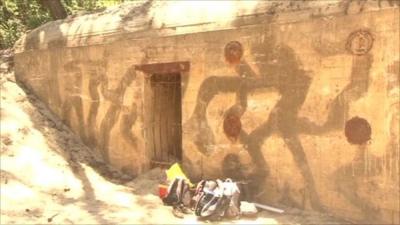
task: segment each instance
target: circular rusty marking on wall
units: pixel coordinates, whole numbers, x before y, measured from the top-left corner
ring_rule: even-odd
[[[346,47],[347,51],[348,51],[353,54],[357,55],[361,55],[365,54],[369,52],[373,45],[374,39],[372,35],[369,31],[365,30],[357,30],[359,31],[352,32],[349,36],[347,40]]]
[[[225,45],[224,53],[226,61],[230,64],[237,64],[240,62],[241,58],[243,55],[243,48],[241,43],[237,41],[232,41]]]
[[[224,131],[228,138],[234,141],[236,141],[240,134],[242,125],[241,126],[241,121],[239,116],[235,114],[229,114],[225,117],[224,121],[223,126]]]
[[[362,118],[356,116],[347,121],[345,125],[345,135],[349,143],[359,145],[364,144],[371,139],[371,129],[370,125],[366,119]]]

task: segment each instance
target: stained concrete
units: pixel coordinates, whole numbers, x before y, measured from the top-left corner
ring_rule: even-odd
[[[16,44],[16,73],[18,80],[26,85],[58,115],[90,146],[94,148],[111,164],[128,173],[139,174],[149,169],[151,154],[148,150],[148,122],[146,118],[145,84],[149,76],[137,66],[156,63],[188,62],[191,69],[182,72],[182,129],[183,165],[193,179],[232,176],[232,170],[237,170],[237,179],[250,178],[257,198],[276,205],[283,204],[302,208],[329,212],[335,215],[358,222],[399,224],[399,65],[399,1],[346,1],[275,2],[259,1],[229,2],[225,1],[196,3],[160,1],[127,4],[109,9],[103,12],[49,23],[29,33]],[[358,118],[368,123],[351,123]],[[349,136],[356,136],[356,142],[349,141]]]

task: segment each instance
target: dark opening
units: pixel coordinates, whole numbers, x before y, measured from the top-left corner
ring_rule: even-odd
[[[182,160],[182,145],[181,122],[181,73],[156,73],[147,79],[146,90],[145,117],[147,117],[147,149],[151,155],[152,166],[169,166],[175,162],[178,162]]]

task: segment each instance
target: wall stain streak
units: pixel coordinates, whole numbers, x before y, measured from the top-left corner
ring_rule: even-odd
[[[48,93],[52,93],[49,97],[48,104],[51,105],[56,106],[56,107],[61,105],[61,99],[59,89],[58,69],[61,64],[61,60],[62,60],[60,55],[59,50],[53,50],[51,55],[50,58],[50,71],[49,71],[52,76],[49,76],[48,81]]]
[[[80,136],[84,139],[86,138],[85,131],[85,126],[83,112],[83,104],[80,95],[82,92],[82,72],[78,62],[74,61],[71,61],[64,65],[64,70],[72,77],[70,77],[72,84],[65,87],[66,92],[64,102],[63,100],[61,108],[62,110],[62,117],[65,123],[71,128],[71,123],[72,119],[71,116],[72,110],[74,110],[79,124],[78,132]]]
[[[87,137],[87,142],[91,147],[95,147],[97,142],[95,137],[96,131],[96,123],[98,111],[100,103],[100,98],[98,88],[102,80],[105,76],[105,63],[101,61],[93,61],[88,63],[89,67],[89,94],[91,99],[87,121],[87,130],[88,128]]]
[[[333,174],[334,184],[336,185],[337,191],[347,199],[351,204],[359,209],[364,216],[365,220],[372,223],[378,223],[381,221],[382,213],[376,203],[363,197],[358,194],[361,187],[360,185],[369,187],[367,189],[377,189],[379,185],[379,180],[373,179],[377,177],[382,177],[385,170],[390,172],[392,166],[391,162],[387,163],[384,161],[389,157],[397,158],[396,157],[389,147],[384,156],[380,157],[375,156],[369,153],[368,144],[357,145],[357,152],[351,163],[345,165],[336,170]],[[398,168],[396,177],[392,176],[393,182],[398,184],[399,180],[398,175]]]
[[[132,146],[136,149],[137,147],[137,139],[135,135],[133,134],[131,129],[135,123],[137,119],[137,107],[136,103],[133,102],[131,106],[129,111],[127,113],[123,114],[121,124],[120,122],[120,127],[121,133],[125,140]]]

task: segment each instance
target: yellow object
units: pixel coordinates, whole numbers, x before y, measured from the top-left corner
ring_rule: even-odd
[[[167,180],[171,182],[176,178],[181,178],[185,179],[188,183],[191,188],[192,186],[193,188],[194,184],[192,184],[187,176],[185,175],[180,166],[179,163],[174,163],[167,171],[166,169]]]

